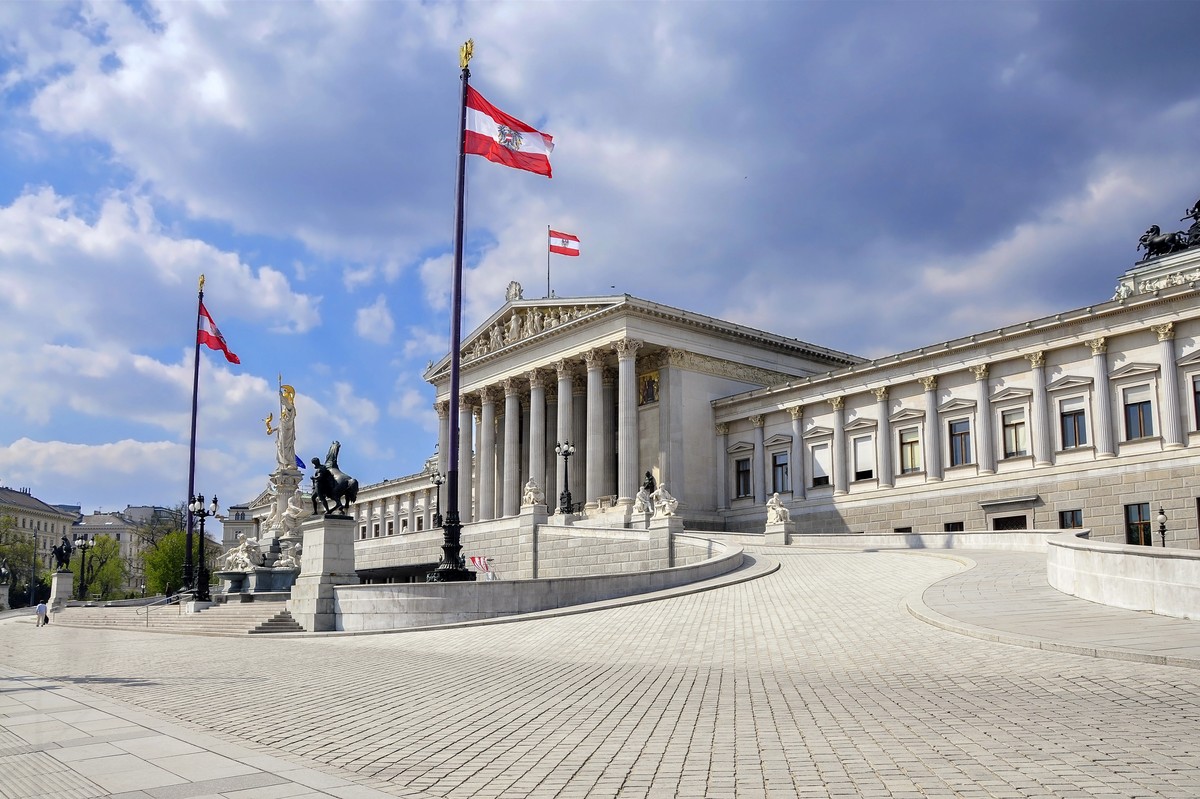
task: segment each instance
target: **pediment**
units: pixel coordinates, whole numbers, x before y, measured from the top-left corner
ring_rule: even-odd
[[[1071,375],[1067,375],[1057,379],[1048,384],[1046,388],[1047,392],[1054,392],[1064,390],[1090,389],[1093,383],[1092,378]]]
[[[1013,387],[1007,387],[997,392],[990,397],[990,402],[995,403],[1021,401],[1028,401],[1032,396],[1032,389]]]
[[[947,413],[969,411],[974,411],[977,405],[976,401],[962,398],[953,398],[939,407],[939,413]]]
[[[755,447],[752,442],[740,441],[733,444],[727,448],[727,453],[731,455],[754,451]]]
[[[832,429],[827,427],[814,425],[814,426],[805,432],[803,436],[804,439],[815,439],[819,438],[832,437],[833,433]]]
[[[866,430],[874,430],[877,426],[877,420],[869,418],[858,418],[846,424],[844,427],[845,432],[851,433]]]
[[[1188,367],[1200,365],[1200,349],[1194,352],[1181,358],[1176,361],[1177,365],[1183,367]]]
[[[765,440],[763,445],[766,447],[776,447],[784,445],[790,445],[792,441],[792,436],[783,434],[776,434]]]
[[[919,421],[925,419],[925,411],[913,408],[905,408],[900,410],[891,416],[889,421],[892,423]]]
[[[1130,363],[1112,371],[1109,376],[1111,380],[1156,374],[1159,370],[1159,365],[1151,363]]]

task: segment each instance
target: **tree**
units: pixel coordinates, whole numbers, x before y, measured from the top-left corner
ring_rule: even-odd
[[[3,514],[0,518],[0,559],[9,573],[8,583],[0,588],[8,592],[10,607],[23,607],[30,603],[30,582],[39,583],[39,560],[36,556],[34,537],[32,533],[18,530],[15,517]],[[38,585],[35,597],[41,595],[41,589]]]
[[[102,599],[112,599],[126,582],[126,564],[120,555],[120,543],[108,535],[96,535],[84,558],[82,549],[76,548],[81,556],[73,559],[72,570],[76,584],[86,591],[88,596],[98,596]],[[83,565],[86,560],[86,575],[82,574]]]
[[[151,594],[168,594],[181,588],[186,546],[186,535],[183,531],[175,530],[158,537],[153,546],[143,550],[143,572],[147,589]]]

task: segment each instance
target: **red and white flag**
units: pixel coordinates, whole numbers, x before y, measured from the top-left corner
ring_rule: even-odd
[[[208,346],[210,349],[222,351],[229,363],[240,364],[240,359],[230,350],[218,328],[202,302],[199,306],[197,341]]]
[[[503,165],[552,177],[549,156],[554,147],[552,136],[539,131],[493,106],[469,85],[467,91],[467,114],[464,141],[464,150],[466,154],[482,155],[489,160]]]
[[[576,256],[580,255],[580,242],[577,236],[567,233],[551,230],[549,232],[549,252],[566,256]]]
[[[469,559],[472,566],[479,572],[486,573],[490,571],[490,567],[487,558],[483,556],[471,556]]]

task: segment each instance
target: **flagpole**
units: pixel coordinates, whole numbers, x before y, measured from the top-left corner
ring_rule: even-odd
[[[547,258],[547,289],[546,298],[550,298],[551,288],[551,269],[549,244],[550,226],[547,224],[546,252]]]
[[[189,505],[194,497],[198,398],[199,368],[200,358],[200,342],[199,331],[205,279],[203,273],[199,279],[198,301],[196,317],[193,334],[195,339],[193,388],[192,396],[187,501]],[[186,543],[183,580],[183,588],[189,590],[193,588],[194,569],[192,552],[193,546],[193,517],[189,509],[186,515]]]
[[[454,582],[474,580],[474,573],[461,565],[461,521],[459,505],[459,426],[462,275],[466,154],[465,143],[468,86],[470,77],[469,62],[473,55],[473,40],[469,40],[460,47],[460,59],[462,88],[459,133],[455,217],[455,234],[450,336],[450,381],[447,470],[446,479],[448,506],[443,525],[444,535],[442,560],[434,571],[426,575],[427,582]]]

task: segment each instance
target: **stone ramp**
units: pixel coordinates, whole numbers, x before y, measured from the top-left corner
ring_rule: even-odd
[[[260,603],[223,603],[190,614],[176,605],[152,607],[69,607],[53,616],[52,625],[110,629],[121,629],[191,635],[224,636],[304,631],[293,619],[282,602],[264,602]]]

